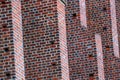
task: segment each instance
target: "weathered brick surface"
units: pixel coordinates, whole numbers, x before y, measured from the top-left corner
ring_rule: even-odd
[[[23,46],[23,34],[22,21],[22,17],[21,13],[22,15],[21,10],[21,1],[19,0],[12,0],[12,4],[11,2],[12,6],[12,22],[13,26],[12,24],[13,28],[13,34],[14,32],[13,36],[14,46],[14,50],[15,56],[14,54],[15,60],[15,72],[16,80],[25,80],[25,74],[24,65],[24,61]]]
[[[120,32],[120,16],[119,12],[120,14],[120,9],[119,4],[120,6],[120,1],[119,0],[115,0],[115,4],[116,12],[117,26],[118,35],[119,45],[120,48],[120,34],[119,36]]]
[[[0,80],[8,80],[12,79],[19,80],[120,80],[120,49],[119,51],[120,45],[120,6],[119,8],[120,3],[119,0],[0,0],[0,58]]]
[[[104,64],[105,79],[110,80],[119,80],[120,78],[120,76],[116,74],[119,74],[119,70],[120,66],[119,65],[117,61],[116,63],[116,60],[119,56],[118,38],[118,35],[116,23],[116,17],[115,13],[116,15],[115,8],[115,2],[112,0],[106,0],[104,1],[93,1],[95,2],[86,1],[87,8],[88,13],[87,11],[88,16],[87,17],[88,21],[88,25],[92,28],[89,28],[94,31],[90,31],[94,34],[98,33],[101,34],[102,40],[102,48],[104,60],[103,62]],[[89,4],[90,4],[92,5],[87,5]],[[106,26],[106,30],[105,28]]]
[[[119,80],[120,78],[119,71],[120,67],[119,62],[119,43],[118,39],[119,33],[117,30],[119,25],[117,26],[116,27],[116,23],[120,23],[118,22],[120,21],[116,22],[116,14],[119,15],[119,13],[116,13],[115,4],[114,0],[68,0],[67,3],[66,11],[67,27],[67,39],[68,47],[69,61],[70,75],[70,79],[73,80],[94,80],[92,79],[99,80]],[[95,38],[96,33],[97,35],[98,33],[101,37],[101,40],[98,41],[99,38]],[[100,41],[102,42],[102,45],[100,47]],[[79,8],[79,5],[83,5],[81,6]],[[117,5],[119,5],[118,2]],[[116,10],[119,11],[119,10],[120,9]],[[86,5],[83,4],[85,3]],[[75,15],[76,12],[76,17]],[[86,12],[86,16],[85,14]],[[87,24],[86,22],[87,20]]]
[[[6,75],[6,71],[7,72],[11,74],[11,77],[10,78],[14,76],[15,72],[15,68],[14,64],[15,66],[14,58],[14,54],[11,54],[14,52],[13,47],[14,46],[13,42],[13,38],[12,34],[13,35],[12,20],[12,14],[11,10],[12,12],[11,7],[12,9],[11,4],[11,2],[9,1],[5,1],[4,3],[0,2],[0,8],[1,6],[0,10],[0,14],[1,18],[0,19],[0,79],[8,79]],[[2,10],[3,9],[5,10]]]
[[[70,79],[73,80],[86,80],[90,79],[94,78],[93,79],[97,78],[98,73],[97,68],[97,63],[96,59],[98,59],[94,56],[96,56],[95,43],[95,35],[92,34],[88,29],[90,27],[86,26],[80,24],[83,23],[86,25],[84,21],[87,21],[84,19],[82,19],[83,22],[80,21],[81,20],[81,16],[82,16],[82,18],[84,13],[81,15],[79,14],[81,13],[80,8],[82,8],[78,6],[82,5],[79,3],[83,3],[84,5],[84,2],[79,2],[79,0],[68,0],[67,5],[68,3],[66,11],[67,27],[67,39],[68,45],[69,61],[70,75]],[[95,75],[96,77],[93,76]],[[83,1],[85,0],[81,0]],[[76,13],[76,17],[75,15]]]
[[[66,23],[65,18],[65,6],[62,2],[58,0],[58,6],[57,4],[58,12],[58,19],[59,33],[59,38],[60,44],[59,42],[60,46],[61,53],[60,54],[61,58],[61,62],[62,76],[62,80],[69,80],[69,73],[68,62],[68,58],[67,45],[66,29],[66,25],[65,21]]]
[[[43,79],[44,80],[49,80],[53,79],[54,80],[69,80],[68,58],[67,53],[66,37],[66,33],[65,14],[65,4],[59,0],[32,0],[25,1],[27,0],[22,0],[22,5],[23,3],[22,10],[23,18],[24,36],[24,45],[25,63],[25,67],[26,79],[29,80],[35,79],[36,80],[39,78]]]
[[[12,0],[5,0],[1,2],[0,3],[0,8],[1,6],[0,11],[0,80],[11,80],[9,79],[23,80],[21,79],[25,80],[24,77],[25,79],[24,72],[24,63],[23,48],[22,43],[23,45],[22,31],[22,27],[21,10],[21,2],[18,0],[13,1],[15,0],[10,1]]]

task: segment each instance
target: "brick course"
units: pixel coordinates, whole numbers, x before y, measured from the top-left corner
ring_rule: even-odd
[[[120,80],[120,61],[119,57],[120,53],[119,46],[120,48],[120,31],[119,27],[120,21],[120,9],[119,4],[120,6],[119,0],[0,0],[0,58],[0,80],[8,80],[12,79],[19,80]]]
[[[67,51],[66,38],[66,34],[65,15],[65,4],[59,0],[42,0],[44,1],[36,0],[32,0],[27,1],[23,0],[22,3],[23,4],[22,9],[23,18],[24,36],[24,45],[25,63],[26,79],[30,80],[33,79],[38,80],[36,79],[40,78],[44,80],[52,80],[50,79],[57,80],[69,80],[69,71],[68,66]]]
[[[120,79],[119,72],[119,67],[120,69],[119,62],[119,49],[118,45],[119,45],[117,34],[119,37],[119,32],[117,31],[119,24],[118,26],[114,26],[120,21],[116,22],[115,15],[115,4],[117,6],[113,0],[68,0],[67,3],[68,4],[66,8],[67,34],[68,51],[69,57],[69,61],[70,75],[70,79],[73,80],[105,80],[118,80]],[[103,57],[99,55],[97,53],[97,45],[101,42],[96,43],[97,40],[95,39],[95,35],[98,34],[101,36],[102,46],[101,44],[102,49]],[[103,65],[104,65],[104,75],[99,72]],[[102,60],[98,60],[101,58],[102,59],[103,58],[103,63],[102,64]],[[101,65],[97,63],[100,61]],[[79,8],[79,5],[83,5],[85,6],[80,6]],[[112,62],[114,63],[109,63],[109,61]],[[119,13],[117,12],[116,14],[118,15]],[[86,15],[85,16],[85,11],[86,11]],[[74,15],[74,14],[76,14],[75,18]],[[116,2],[118,1],[116,0],[115,0]],[[118,10],[116,10],[116,11],[120,11]],[[100,71],[103,72],[103,70]],[[85,3],[86,5],[83,4]],[[85,9],[83,8],[86,8],[86,10]],[[114,7],[114,10],[111,9],[113,9]],[[100,50],[100,45],[99,48]],[[87,20],[87,24],[86,22]]]
[[[23,42],[22,28],[21,9],[21,2],[18,0],[13,1],[13,0],[12,1],[8,0],[5,0],[0,2],[0,21],[1,19],[0,24],[0,35],[1,33],[0,38],[1,40],[0,41],[1,45],[0,43],[0,58],[1,56],[0,61],[0,80],[8,80],[12,79],[21,80],[25,80],[24,69],[24,61],[23,48],[23,44],[22,46]]]

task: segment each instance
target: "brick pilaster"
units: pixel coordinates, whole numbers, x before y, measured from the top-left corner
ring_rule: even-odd
[[[13,28],[13,33],[15,34],[13,34],[14,48],[14,52],[15,54],[14,53],[15,61],[15,70],[16,80],[25,80],[25,71],[24,67],[25,69],[24,64],[24,60],[23,45],[23,31],[22,22],[21,7],[21,1],[19,0],[12,0],[11,3],[12,1],[11,5],[12,3],[12,22],[13,26],[12,24]]]
[[[69,75],[68,68],[67,52],[66,37],[66,32],[65,17],[65,13],[64,8],[65,10],[65,4],[59,0],[31,0],[25,1],[27,0],[22,0],[22,10],[23,18],[24,36],[24,45],[25,63],[25,67],[26,79],[41,79],[45,80],[49,79],[56,80],[61,80],[61,79],[65,80],[69,80],[68,75]],[[63,39],[64,38],[66,39]],[[68,74],[65,74],[66,73]]]
[[[0,38],[1,40],[0,41],[1,45],[0,43],[0,58],[1,56],[0,61],[0,79],[3,80],[8,80],[13,79],[17,80],[18,79],[23,80],[21,79],[25,80],[24,77],[25,76],[24,73],[24,65],[23,50],[22,43],[23,45],[22,39],[23,41],[22,34],[22,25],[21,16],[22,18],[21,13],[21,5],[19,0],[14,0],[10,1],[6,0],[2,0],[1,2],[0,0],[0,8],[1,6],[0,14],[1,18],[0,16],[0,35],[1,33]]]

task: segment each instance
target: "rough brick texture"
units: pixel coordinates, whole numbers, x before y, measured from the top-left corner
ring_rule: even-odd
[[[21,10],[21,1],[19,0],[12,0],[12,16],[13,22],[12,20],[13,26],[13,34],[14,32],[13,36],[14,46],[14,50],[15,56],[14,54],[15,60],[15,68],[16,76],[16,80],[25,80],[25,76],[24,61],[23,46],[23,34],[22,21],[22,17],[21,13],[22,15]]]
[[[66,23],[65,18],[65,4],[64,4],[60,1],[58,0],[57,4],[58,3],[57,7],[58,9],[58,19],[59,33],[59,38],[60,44],[59,42],[60,46],[61,53],[60,54],[61,58],[61,62],[62,74],[62,79],[65,80],[69,80],[69,73],[68,60],[67,44],[67,39],[66,35],[67,37],[66,32],[66,25],[65,21]]]
[[[69,0],[67,2],[66,14],[67,28],[67,35],[68,51],[69,59],[70,79],[73,80],[119,80],[120,78],[119,71],[120,73],[119,56],[119,29],[118,31],[119,24],[118,17],[115,16],[119,16],[119,7],[118,9],[115,7],[119,5],[118,0]],[[100,35],[97,37],[97,36],[95,38],[95,35]],[[100,39],[99,36],[101,37]],[[79,6],[80,4],[80,8]],[[117,25],[118,23],[118,27]],[[101,41],[101,45],[100,43]]]
[[[0,80],[120,80],[120,22],[120,0],[0,0],[0,58]]]
[[[81,19],[82,18],[80,17],[84,18],[83,15],[85,15],[83,11],[83,14],[79,14],[82,13],[79,8],[85,8],[85,6],[78,7],[83,4],[84,6],[85,2],[85,0],[81,0],[84,1],[84,2],[79,2],[79,0],[68,0],[67,3],[68,5],[66,7],[66,15],[67,31],[67,40],[68,46],[69,62],[70,78],[72,80],[84,80],[93,79],[97,78],[98,73],[97,66],[97,62],[96,59],[98,58],[94,56],[96,56],[95,41],[95,35],[92,34],[90,30],[88,30],[89,26],[85,26],[87,22],[83,22],[87,20],[85,19]],[[84,23],[84,25],[80,25],[82,24],[80,23]],[[81,10],[85,11],[84,9]],[[80,20],[81,20],[83,21],[81,22]],[[87,9],[87,4],[86,7]]]
[[[49,80],[54,80],[52,79],[59,80],[69,80],[69,75],[67,50],[66,37],[66,33],[65,14],[65,4],[59,0],[31,0],[25,1],[27,0],[22,0],[22,10],[23,18],[24,36],[24,45],[25,63],[25,67],[26,79],[29,80],[33,79],[38,80],[38,79]]]
[[[116,23],[115,3],[114,0],[105,0],[101,1],[86,1],[87,8],[87,12],[88,26],[90,26],[90,30],[92,30],[91,32],[94,34],[99,33],[101,36],[102,42],[102,46],[103,56],[104,62],[103,60],[104,65],[105,79],[110,80],[119,80],[120,78],[119,73],[120,69],[119,71],[120,66],[118,60],[119,62],[119,54],[118,50],[119,52],[118,41],[118,33]],[[90,5],[87,4],[92,4]]]
[[[23,43],[22,26],[21,5],[21,1],[17,0],[13,1],[15,0],[9,1],[11,0],[5,0],[1,2],[0,3],[0,8],[1,6],[0,11],[0,80],[8,80],[12,79],[21,80],[25,80],[24,69],[24,60],[23,47]]]
[[[118,38],[119,44],[118,42],[119,45],[118,46],[120,47],[120,34],[119,36],[120,32],[120,16],[119,12],[120,14],[120,9],[119,4],[120,6],[120,1],[119,0],[115,0],[115,6],[116,12],[116,16],[117,28],[118,34]]]

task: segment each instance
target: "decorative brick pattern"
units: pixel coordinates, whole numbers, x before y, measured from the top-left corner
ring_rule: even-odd
[[[120,76],[116,74],[119,74],[119,68],[120,68],[119,64],[119,59],[120,58],[114,57],[119,55],[118,52],[118,48],[115,49],[117,49],[115,52],[114,48],[114,46],[115,48],[114,43],[116,43],[118,38],[114,39],[114,35],[113,34],[117,35],[118,34],[117,30],[114,31],[112,30],[116,28],[115,24],[112,23],[115,23],[115,11],[111,9],[116,7],[110,5],[113,4],[115,5],[113,0],[106,0],[104,1],[86,1],[87,9],[87,14],[88,24],[91,28],[89,29],[93,31],[90,31],[95,34],[96,33],[101,33],[102,44],[103,56],[104,69],[105,79],[108,80],[119,80],[120,78]],[[114,24],[114,28],[113,26]],[[106,30],[105,28],[106,26]],[[116,61],[117,59],[118,61]],[[88,5],[89,4],[91,5]]]
[[[66,19],[67,27],[67,38],[68,48],[69,60],[70,76],[70,80],[82,80],[97,79],[98,75],[97,62],[96,52],[95,45],[95,37],[93,33],[91,33],[91,29],[90,31],[89,26],[82,26],[81,24],[81,20],[80,22],[82,16],[84,15],[80,14],[81,10],[80,12],[80,7],[78,7],[84,3],[84,4],[87,2],[79,2],[79,0],[68,0],[67,3],[68,5],[66,7],[66,17],[67,21]],[[76,17],[73,16],[73,14],[76,14]],[[83,20],[84,21],[82,22],[85,23],[87,22],[84,22],[85,21],[87,20]],[[85,0],[81,0],[83,1]],[[88,24],[85,24],[86,25]]]
[[[3,80],[8,79],[12,79],[15,75],[15,68],[14,64],[15,66],[14,58],[14,54],[11,53],[14,53],[14,49],[13,46],[14,48],[13,39],[13,35],[12,20],[12,12],[11,7],[12,9],[11,3],[10,1],[6,1],[2,2],[1,0],[0,5],[0,79]]]
[[[119,50],[118,43],[119,45],[118,38],[116,37],[114,38],[115,34],[119,36],[117,31],[118,30],[113,31],[112,29],[118,29],[114,27],[113,26],[113,21],[115,24],[115,17],[113,18],[115,11],[111,9],[116,7],[112,6],[111,7],[112,1],[113,0],[84,0],[68,0],[67,3],[68,4],[66,8],[66,14],[67,32],[67,39],[68,47],[69,61],[70,75],[70,79],[73,80],[100,80],[100,77],[98,76],[104,76],[105,78],[105,80],[119,80],[120,78],[119,74],[118,76],[120,70],[119,69],[120,67],[119,62],[119,58],[116,58],[119,56]],[[97,44],[95,40],[95,36],[93,36],[97,33],[97,34],[101,34],[102,47],[103,57],[104,71],[104,75],[99,75],[99,69],[102,68],[102,61],[99,63],[101,63],[101,67],[97,65],[100,60],[98,62],[97,53],[97,48],[96,44]],[[86,20],[83,20],[83,13],[85,13],[85,12],[81,12],[84,10],[82,9],[78,6],[85,3],[86,5],[84,7],[86,6],[86,16],[88,17],[84,17]],[[76,17],[73,17],[73,14],[76,14]],[[85,26],[86,25],[87,25],[87,27],[83,26],[83,22]],[[87,24],[84,23],[87,21]],[[118,45],[113,45],[116,44]],[[114,3],[113,5],[115,5]],[[117,57],[115,57],[116,55]],[[104,78],[102,79],[104,80]],[[81,1],[83,2],[80,2]],[[102,57],[101,58],[102,60]],[[111,62],[113,63],[110,63]]]
[[[65,13],[65,5],[59,0],[31,0],[25,1],[27,0],[22,0],[22,12],[23,18],[24,36],[24,45],[25,63],[25,67],[26,79],[28,80],[32,80],[32,79],[36,80],[39,78],[43,80],[69,80],[69,74],[67,54],[67,50],[66,39],[63,38],[66,38],[66,34]]]
[[[0,80],[5,80],[16,79],[23,80],[21,79],[25,80],[24,69],[23,47],[22,46],[23,42],[21,41],[23,40],[22,35],[22,26],[21,22],[22,24],[21,16],[22,18],[21,13],[21,4],[19,0],[14,0],[16,1],[12,0],[13,1],[9,0],[3,0],[1,1],[0,2],[0,8],[1,6],[0,11]]]
[[[119,0],[0,0],[0,58],[0,80],[58,80],[120,80],[120,57],[119,59],[120,51],[119,52],[120,45],[120,4]]]

